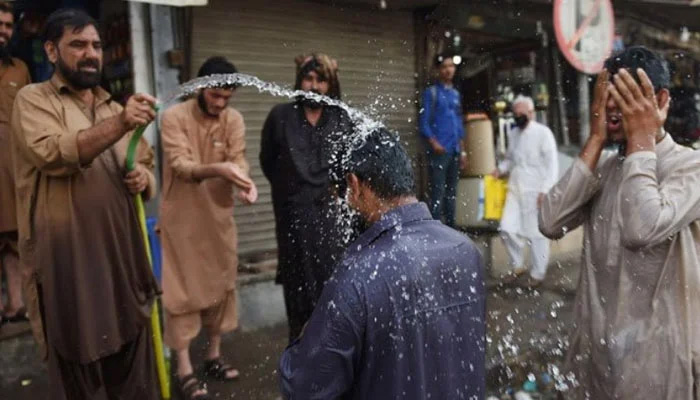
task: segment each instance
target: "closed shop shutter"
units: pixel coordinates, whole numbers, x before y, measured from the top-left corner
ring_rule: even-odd
[[[415,122],[417,110],[414,102],[416,98],[413,18],[410,12],[389,12],[358,8],[344,8],[306,1],[246,1],[212,0],[207,7],[193,8],[192,66],[193,77],[201,64],[208,56],[221,55],[232,61],[242,73],[246,73],[292,88],[294,81],[295,68],[294,59],[297,55],[313,51],[323,52],[338,60],[340,81],[344,101],[356,107],[372,109],[392,129],[400,132],[411,153],[415,154],[416,143]],[[239,88],[234,97],[233,106],[243,114],[246,124],[247,157],[251,165],[251,173],[261,193],[256,205],[236,207],[235,217],[239,230],[239,252],[244,255],[276,249],[270,187],[259,166],[260,132],[267,114],[274,105],[289,100],[259,93],[253,88]]]

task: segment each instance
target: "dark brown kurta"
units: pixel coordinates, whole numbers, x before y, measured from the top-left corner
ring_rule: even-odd
[[[78,157],[77,136],[79,132],[121,112],[121,106],[110,100],[109,93],[95,88],[95,107],[89,110],[58,76],[54,75],[50,81],[28,86],[19,92],[13,112],[12,127],[17,198],[22,200],[18,205],[19,255],[36,267],[42,288],[43,314],[49,351],[49,366],[57,364],[51,360],[52,354],[59,355],[62,361],[84,366],[112,355],[128,354],[148,325],[151,305],[159,290],[148,261],[133,200],[122,180],[125,174],[124,161],[130,133],[86,165],[80,165]],[[143,139],[137,159],[152,172],[153,166],[153,152]],[[131,368],[149,370],[154,366],[147,360],[137,359],[131,364]],[[153,194],[155,180],[151,173],[146,199]]]
[[[155,358],[152,343],[152,332],[149,326],[145,326],[133,341],[124,345],[119,352],[87,364],[79,364],[65,359],[53,349],[48,361],[50,371],[49,382],[51,390],[50,400],[111,400],[115,399],[124,400],[136,399],[153,400],[160,400],[158,377],[154,366]]]

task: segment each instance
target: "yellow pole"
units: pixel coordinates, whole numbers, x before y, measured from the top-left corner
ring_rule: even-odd
[[[155,351],[157,370],[160,384],[162,399],[169,400],[171,397],[169,381],[166,369],[163,348],[162,334],[160,324],[158,306],[158,300],[154,299],[151,316],[151,321],[153,340]],[[137,194],[134,198],[145,247],[151,267],[153,267],[153,261],[148,236],[144,207],[141,195]]]
[[[158,300],[154,298],[151,317],[152,332],[155,351],[157,369],[160,385],[162,398],[165,400],[170,400],[171,397],[169,379],[166,368],[163,350],[162,332],[160,326],[158,307]],[[134,201],[142,233],[142,236],[150,265],[153,269],[153,260],[149,242],[145,215],[145,211],[141,194],[134,195]],[[132,171],[135,167],[135,156],[139,141],[143,134],[147,125],[144,125],[137,128],[131,138],[128,145],[126,161],[126,167],[128,171]],[[158,107],[154,107],[154,110],[158,111]]]

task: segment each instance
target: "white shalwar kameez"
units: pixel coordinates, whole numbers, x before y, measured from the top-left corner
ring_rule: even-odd
[[[501,236],[507,249],[512,269],[521,268],[523,261],[524,244],[529,242],[531,259],[530,274],[533,279],[540,280],[544,279],[549,258],[549,240],[542,235],[538,228],[538,219],[537,198],[540,193],[547,193],[558,179],[558,156],[556,143],[550,128],[535,121],[530,121],[524,130],[515,127],[509,134],[509,144],[506,158],[498,164],[498,170],[502,175],[509,174],[508,189],[504,210],[500,225]]]

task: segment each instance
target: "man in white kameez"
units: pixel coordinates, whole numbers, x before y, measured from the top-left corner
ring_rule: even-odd
[[[500,225],[501,236],[506,247],[510,262],[511,271],[505,278],[506,282],[511,282],[528,270],[523,267],[525,244],[530,243],[530,275],[528,285],[533,287],[539,285],[545,277],[549,258],[549,240],[540,233],[538,228],[537,211],[542,198],[554,184],[558,177],[558,157],[555,139],[550,129],[534,119],[534,102],[530,97],[518,96],[514,101],[512,107],[516,123],[508,138],[508,150],[505,158],[493,173],[495,177],[509,175],[508,188],[504,210]]]
[[[543,200],[540,212],[540,229],[546,236],[555,239],[583,224],[585,233],[582,265],[575,306],[575,323],[570,341],[568,368],[575,376],[578,385],[567,398],[604,400],[618,399],[690,400],[700,398],[698,387],[700,368],[700,169],[700,153],[678,145],[663,128],[670,101],[669,89],[670,79],[665,62],[656,54],[643,47],[632,47],[606,61],[606,70],[598,76],[592,108],[590,135],[578,159]],[[621,145],[620,153],[599,162],[603,147],[612,141]]]

